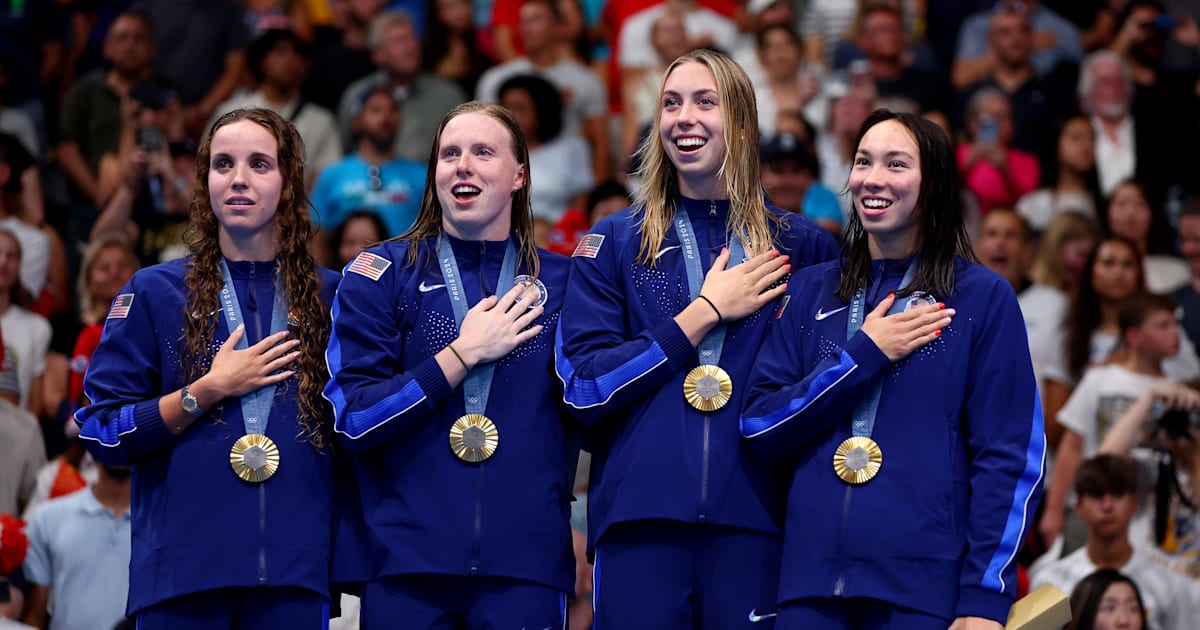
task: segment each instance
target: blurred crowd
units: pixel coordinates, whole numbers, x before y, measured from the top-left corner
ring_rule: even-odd
[[[845,189],[859,127],[877,107],[922,114],[939,123],[955,142],[965,211],[980,261],[1010,281],[1025,316],[1051,451],[1043,512],[1022,553],[1029,581],[1075,591],[1076,619],[1093,619],[1107,589],[1130,584],[1148,628],[1194,628],[1200,621],[1200,456],[1200,357],[1200,3],[1190,0],[197,0],[15,0],[0,8],[0,376],[0,511],[25,517],[28,551],[0,613],[40,628],[109,628],[123,617],[129,553],[128,472],[105,470],[83,453],[70,414],[84,401],[82,378],[112,302],[135,269],[184,256],[198,140],[222,113],[250,105],[271,108],[295,124],[304,141],[318,262],[339,270],[367,245],[403,233],[417,216],[434,134],[444,113],[471,98],[496,102],[513,112],[529,141],[536,238],[545,249],[569,255],[593,223],[629,204],[640,140],[653,131],[662,71],[677,56],[700,46],[726,51],[746,69],[757,89],[763,187],[772,203],[839,233],[851,209]],[[582,552],[572,627],[587,627],[589,576]],[[93,545],[97,530],[113,544]]]

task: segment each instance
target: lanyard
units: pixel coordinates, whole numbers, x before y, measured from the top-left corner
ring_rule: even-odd
[[[275,384],[269,384],[242,396],[240,401],[246,434],[265,434],[276,386]],[[220,263],[224,284],[221,291],[222,309],[228,329],[230,333],[244,320],[227,263],[222,259]],[[288,309],[284,293],[276,283],[271,316],[271,327],[268,335],[286,330]],[[236,344],[235,349],[242,350],[248,347],[247,330]]]
[[[852,428],[854,436],[871,437],[880,400],[883,380],[880,376],[872,386],[867,396],[854,408],[852,418]],[[861,329],[865,317],[862,313],[865,309],[866,293],[865,287],[859,287],[852,299],[847,324],[847,341]],[[910,285],[916,273],[918,257],[914,255],[898,287],[904,288]],[[904,311],[903,303],[898,299],[889,310],[888,314]]]
[[[448,236],[443,235],[440,239],[439,252],[439,262],[442,275],[455,317],[456,325],[460,330],[468,309],[460,272]],[[466,408],[466,413],[485,415],[495,364],[489,362],[479,364],[469,371],[463,382]],[[517,250],[511,238],[507,245],[496,286],[496,296],[503,296],[514,286],[517,256]],[[480,274],[484,270],[481,262]]]
[[[704,277],[704,273],[695,234],[686,210],[681,203],[676,212],[674,222],[676,232],[682,247],[688,281],[690,298],[693,302],[699,296]],[[717,325],[702,340],[698,347],[699,360],[702,365],[718,365],[727,329],[726,325]],[[745,254],[742,238],[729,238],[730,259],[726,268],[730,268],[742,262]]]

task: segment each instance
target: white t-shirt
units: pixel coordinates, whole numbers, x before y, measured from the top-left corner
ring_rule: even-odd
[[[608,109],[607,92],[599,77],[587,67],[570,59],[564,58],[547,67],[537,67],[526,57],[521,57],[496,66],[482,74],[476,89],[476,99],[495,103],[499,102],[499,90],[504,81],[514,76],[528,74],[540,76],[555,86],[563,94],[564,110],[562,135],[581,135],[584,121],[595,117],[607,115]]]
[[[1086,459],[1095,455],[1104,436],[1122,414],[1151,386],[1171,382],[1167,378],[1137,374],[1117,364],[1095,366],[1086,370],[1081,380],[1057,416],[1059,424],[1083,437],[1082,457]]]
[[[658,55],[652,44],[653,25],[666,11],[666,4],[658,4],[633,14],[625,20],[618,34],[618,61],[620,67],[652,69],[659,65]],[[688,39],[695,39],[706,36],[710,37],[715,47],[729,54],[733,53],[738,43],[739,32],[735,23],[730,19],[708,8],[699,7],[684,14],[683,19],[684,30]]]
[[[298,97],[280,106],[270,102],[260,90],[233,96],[217,106],[209,123],[209,129],[222,114],[236,109],[250,107],[260,107],[269,109],[286,118],[295,126],[305,145],[305,166],[310,175],[318,172],[331,164],[340,160],[343,156],[337,123],[332,112],[312,102],[304,102],[298,113],[295,108],[302,103]]]
[[[1149,630],[1195,630],[1197,621],[1195,585],[1187,583],[1182,577],[1172,573],[1147,557],[1144,551],[1134,546],[1132,558],[1119,570],[1137,584],[1149,621]],[[1081,580],[1095,571],[1096,567],[1087,554],[1087,548],[1083,547],[1063,558],[1038,568],[1030,574],[1031,590],[1046,584],[1051,584],[1069,595]]]
[[[1084,215],[1096,220],[1095,202],[1090,196],[1084,193],[1055,193],[1052,189],[1042,188],[1028,193],[1019,198],[1015,206],[1016,212],[1026,219],[1035,232],[1043,232],[1054,217],[1063,212],[1073,211]]]
[[[1177,257],[1167,255],[1154,254],[1144,257],[1144,268],[1146,288],[1150,293],[1163,294],[1170,293],[1190,283],[1191,279],[1191,272],[1188,263]]]
[[[1200,359],[1197,355],[1196,349],[1184,329],[1179,325],[1180,349],[1178,354],[1163,361],[1163,371],[1170,382],[1183,382],[1200,377]],[[1065,346],[1062,342],[1049,348],[1047,365],[1042,369],[1043,377],[1070,386],[1076,381],[1068,374]],[[1091,336],[1089,366],[1101,365],[1116,349],[1119,339],[1114,335],[1098,330]]]
[[[46,285],[50,258],[50,246],[49,237],[42,230],[15,217],[0,219],[0,228],[12,232],[21,246],[22,254],[20,272],[21,285],[36,299]]]
[[[1027,329],[1027,336],[1035,375],[1039,388],[1044,388],[1044,369],[1053,359],[1057,348],[1061,348],[1065,333],[1065,320],[1069,307],[1069,298],[1063,291],[1045,285],[1035,284],[1018,294],[1018,301]]]
[[[20,406],[27,407],[33,379],[44,373],[46,358],[51,338],[51,327],[46,319],[19,306],[12,305],[0,317],[0,323],[6,354],[11,352],[21,389]]]
[[[531,192],[531,202],[533,218],[546,220],[553,225],[558,223],[574,197],[590,190],[594,183],[590,148],[586,141],[579,137],[560,134],[557,138],[530,152]]]

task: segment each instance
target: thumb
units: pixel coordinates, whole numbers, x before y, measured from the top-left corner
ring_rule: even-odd
[[[867,317],[881,318],[886,316],[888,311],[895,301],[895,294],[893,292],[888,294],[885,297]]]

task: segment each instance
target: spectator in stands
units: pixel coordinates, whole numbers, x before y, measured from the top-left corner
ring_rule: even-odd
[[[999,274],[1007,280],[1018,297],[1032,284],[1027,275],[1032,261],[1033,251],[1032,234],[1028,225],[1023,218],[1014,211],[1007,208],[996,208],[982,219],[979,236],[974,243],[976,254],[982,264]]]
[[[45,502],[30,519],[26,529],[30,543],[23,568],[31,587],[21,621],[35,627],[56,630],[90,630],[113,627],[125,617],[131,559],[130,471],[128,467],[102,466],[97,483],[89,489]]]
[[[959,144],[957,151],[958,168],[966,186],[978,199],[981,212],[984,216],[994,208],[1012,208],[1020,197],[1036,188],[1040,179],[1040,166],[1035,156],[1010,145],[1013,132],[1012,108],[1007,96],[997,88],[982,88],[973,95],[967,107],[967,140]]]
[[[757,35],[756,39],[760,80],[755,83],[755,89],[761,136],[768,139],[777,133],[776,121],[780,111],[806,111],[820,93],[820,83],[816,76],[800,66],[802,54],[801,41],[791,26],[778,24],[765,27]]]
[[[20,283],[19,274],[22,257],[20,242],[12,232],[0,228],[0,328],[5,345],[5,356],[11,355],[17,371],[21,394],[20,405],[36,414],[42,412],[42,377],[51,334],[50,326],[45,318],[28,310],[31,299]]]
[[[916,112],[935,110],[950,114],[953,103],[953,94],[949,83],[945,77],[914,65],[914,53],[906,46],[903,12],[898,3],[872,0],[861,9],[857,21],[856,41],[865,57],[867,71],[874,81],[879,97],[885,99],[902,99],[910,105],[906,109]]]
[[[819,161],[822,180],[826,187],[838,194],[844,223],[851,211],[851,201],[845,190],[851,167],[851,160],[857,147],[857,135],[862,123],[875,108],[876,96],[873,84],[863,85],[838,81],[825,83],[825,89],[830,98],[830,113],[827,127],[818,133],[814,143]]]
[[[426,14],[428,19],[422,45],[422,57],[425,70],[436,77],[456,82],[464,94],[475,94],[478,80],[493,63],[481,50],[473,21],[471,0],[427,0]]]
[[[611,171],[608,126],[607,98],[603,84],[590,68],[570,58],[563,49],[559,35],[560,13],[554,0],[527,0],[520,9],[520,27],[527,54],[488,70],[481,78],[477,87],[476,99],[489,102],[498,102],[499,88],[506,79],[519,74],[537,74],[553,84],[564,97],[563,131],[566,136],[580,135],[589,143],[594,181],[603,181]]]
[[[6,348],[0,364],[0,513],[20,514],[31,498],[35,489],[37,473],[46,462],[45,447],[38,419],[19,405],[20,390],[13,360]]]
[[[117,152],[122,128],[122,101],[133,87],[148,81],[153,77],[152,64],[156,55],[155,43],[149,19],[145,14],[128,12],[120,15],[114,20],[104,40],[103,53],[110,66],[108,70],[87,75],[78,80],[66,94],[60,115],[58,132],[59,142],[56,147],[57,161],[83,202],[98,210],[105,200],[101,193],[98,180],[99,166],[102,155]]]
[[[791,132],[781,132],[763,143],[760,152],[762,184],[773,204],[784,210],[803,215],[835,235],[841,234],[842,216],[836,195],[820,182],[820,165],[811,143]]]
[[[358,112],[364,93],[376,85],[385,84],[391,88],[401,105],[401,126],[394,143],[397,156],[411,160],[426,162],[439,119],[455,105],[467,100],[465,96],[453,82],[438,78],[421,70],[422,64],[420,43],[411,17],[405,13],[389,11],[381,14],[371,22],[368,39],[373,61],[378,70],[354,82],[342,93],[337,112],[342,134],[343,147],[348,152],[355,150],[357,144],[353,137],[352,120]]]
[[[331,269],[341,270],[355,258],[362,250],[388,239],[388,229],[379,215],[368,211],[358,210],[351,213],[328,234],[324,265]]]
[[[24,253],[20,269],[21,283],[32,299],[30,309],[47,317],[52,311],[65,310],[70,305],[69,271],[61,239],[53,227],[43,224],[41,208],[30,211],[28,203],[41,203],[40,181],[36,166],[21,144],[11,136],[0,132],[0,228],[6,229],[18,238]],[[28,194],[27,186],[35,189],[33,196]]]
[[[380,84],[361,94],[361,101],[354,116],[353,125],[357,140],[357,150],[342,160],[331,165],[318,177],[312,196],[314,225],[321,229],[314,242],[315,251],[321,251],[327,231],[342,223],[355,210],[366,210],[377,214],[387,227],[386,239],[397,236],[406,231],[416,217],[421,200],[426,173],[426,164],[397,156],[395,143],[403,118],[392,87]]]
[[[1106,630],[1110,628],[1125,630],[1144,630],[1149,622],[1139,589],[1132,579],[1113,569],[1099,569],[1081,580],[1070,594],[1071,621],[1065,626],[1065,630]]]
[[[628,189],[618,181],[611,179],[598,184],[588,193],[585,208],[570,208],[554,227],[549,236],[549,245],[545,248],[552,252],[568,256],[572,255],[579,242],[600,219],[630,206],[632,202]]]
[[[124,234],[132,244],[143,265],[151,265],[183,256],[183,233],[188,225],[188,207],[194,181],[194,165],[187,160],[195,150],[187,138],[179,101],[174,93],[151,84],[142,84],[132,89],[123,106],[123,123],[118,151],[102,157],[100,183],[102,194],[107,200],[91,229],[91,238],[113,233]]]
[[[800,31],[805,43],[805,61],[827,67],[833,67],[834,52],[840,43],[855,36],[855,20],[862,6],[862,2],[847,2],[843,0],[815,0],[807,2],[800,23]],[[918,3],[911,0],[898,0],[888,3],[903,11],[906,32],[912,32],[918,16]]]
[[[239,84],[246,66],[244,50],[249,40],[249,33],[245,26],[245,12],[242,6],[232,0],[210,0],[201,4],[187,0],[136,0],[131,8],[149,15],[156,44],[155,69],[176,88],[183,107],[184,124],[190,137],[197,138],[205,131],[204,127],[219,104],[231,96]]]
[[[308,46],[291,30],[273,29],[265,32],[250,44],[246,52],[248,66],[257,87],[255,91],[234,96],[217,106],[209,126],[221,115],[231,110],[248,107],[266,107],[286,118],[299,130],[305,146],[305,161],[308,181],[312,182],[320,171],[342,157],[341,146],[335,119],[330,111],[303,98],[300,92],[308,67]]]
[[[655,50],[657,63],[648,70],[625,74],[621,83],[622,113],[622,122],[620,143],[621,151],[618,156],[619,170],[624,173],[629,171],[631,159],[635,152],[639,141],[652,123],[656,112],[661,105],[658,101],[659,91],[662,75],[669,64],[689,50],[689,44],[684,28],[682,17],[675,13],[665,12],[654,22],[650,34],[650,43]]]
[[[653,4],[629,16],[622,25],[618,34],[618,63],[622,73],[648,70],[657,66],[657,62],[650,35],[655,22],[663,13],[674,13],[682,18],[690,49],[705,47],[732,54],[737,44],[738,30],[733,20],[693,0],[666,0],[660,3]]]
[[[1190,279],[1190,270],[1185,262],[1171,253],[1173,234],[1161,213],[1154,213],[1151,209],[1145,188],[1136,180],[1127,180],[1120,183],[1108,199],[1102,218],[1102,224],[1108,233],[1127,238],[1136,244],[1143,259],[1146,290],[1156,293],[1169,293],[1187,284]]]
[[[337,112],[341,97],[352,83],[374,72],[376,68],[369,43],[369,26],[387,4],[386,0],[336,0],[332,3],[336,6],[342,18],[340,25],[341,33],[338,41],[315,53],[302,91],[306,99],[332,112]]]
[[[1137,508],[1137,468],[1131,459],[1111,455],[1099,455],[1079,465],[1077,474],[1073,475],[1077,511],[1087,525],[1087,544],[1068,555],[1035,568],[1031,573],[1032,588],[1050,584],[1065,592],[1072,592],[1082,579],[1099,569],[1115,569],[1128,576],[1136,583],[1149,611],[1149,628],[1156,630],[1192,630],[1197,619],[1190,586],[1181,578],[1150,558],[1138,547],[1130,544],[1128,533],[1130,521]]]
[[[1096,161],[1095,142],[1095,132],[1087,115],[1077,114],[1067,119],[1058,130],[1055,155],[1042,175],[1042,187],[1024,195],[1017,201],[1016,209],[1030,224],[1032,230],[1037,234],[1041,234],[1055,216],[1063,212],[1077,212],[1095,220],[1099,218],[1098,209],[1102,207]]]
[[[513,114],[526,138],[529,150],[531,189],[531,208],[535,224],[541,223],[549,229],[557,224],[570,207],[582,207],[593,184],[592,155],[586,142],[578,136],[566,133],[564,129],[562,100],[557,89],[547,79],[534,75],[515,75],[504,81],[499,88],[499,103]]]
[[[995,8],[972,15],[963,22],[959,31],[957,48],[951,77],[954,85],[960,89],[970,85],[983,77],[997,64],[998,58],[989,47],[989,27],[992,17],[998,12],[1020,12],[1026,15],[1033,31],[1033,52],[1031,60],[1032,66],[1039,74],[1048,75],[1061,64],[1077,64],[1084,55],[1077,27],[1036,0],[998,0]]]
[[[1189,266],[1191,277],[1188,283],[1174,292],[1173,296],[1183,312],[1181,322],[1188,337],[1195,344],[1200,344],[1200,196],[1190,200],[1185,206],[1179,217],[1178,232],[1180,240],[1180,251]]]

